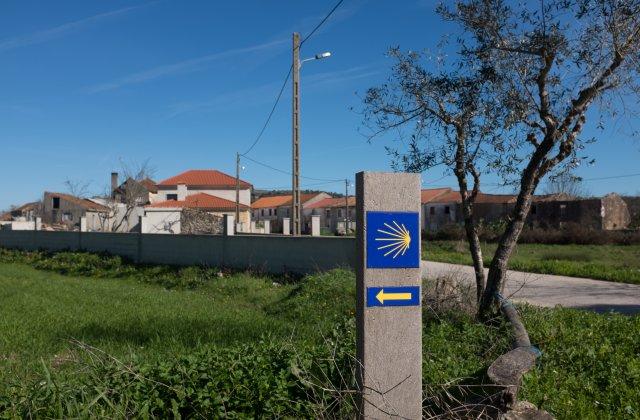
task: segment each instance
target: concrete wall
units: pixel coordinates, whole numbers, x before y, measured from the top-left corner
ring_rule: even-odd
[[[21,231],[31,231],[38,230],[37,221],[14,221],[10,222],[3,223],[3,228],[6,229],[16,231],[20,230]]]
[[[181,234],[181,209],[168,209],[147,209],[144,218],[144,228],[143,233],[164,234]]]
[[[88,210],[85,215],[88,231],[105,232],[131,232],[139,230],[139,217],[144,216],[144,207],[138,206],[128,209],[126,204],[116,203],[110,203],[108,212],[99,212]]]
[[[242,269],[252,269],[273,273],[292,272],[301,274],[341,267],[352,268],[355,260],[355,238],[321,237],[296,237],[277,235],[241,235],[233,236],[211,235],[171,235],[124,233],[78,232],[28,231],[2,231],[0,233],[0,247],[30,250],[43,249],[52,251],[71,250],[84,250],[92,252],[104,252],[125,257],[137,262],[156,264],[221,266]]]

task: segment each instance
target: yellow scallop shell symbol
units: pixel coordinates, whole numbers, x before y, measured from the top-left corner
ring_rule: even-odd
[[[395,221],[392,222],[395,227],[385,223],[387,230],[381,229],[376,230],[383,235],[376,238],[375,241],[388,242],[376,249],[381,250],[384,252],[384,257],[390,256],[394,259],[405,254],[406,250],[409,249],[411,242],[411,237],[409,232],[403,224],[399,224]]]

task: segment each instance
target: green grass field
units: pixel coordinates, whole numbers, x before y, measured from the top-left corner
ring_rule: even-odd
[[[519,244],[516,249],[511,259],[509,267],[514,270],[545,274],[552,274],[640,284],[640,245],[556,245],[534,244]],[[471,265],[472,262],[466,242],[458,241],[430,241],[423,243],[423,259],[432,261]],[[483,243],[482,247],[484,260],[486,265],[490,264],[496,248],[496,243]]]
[[[127,417],[134,416],[233,417],[281,417],[314,418],[326,412],[340,418],[353,416],[351,400],[320,389],[353,389],[354,320],[355,282],[352,272],[336,271],[306,277],[302,280],[231,273],[222,277],[212,276],[196,284],[167,288],[165,282],[140,281],[135,268],[110,263],[110,271],[103,271],[96,259],[74,256],[56,259],[38,257],[52,267],[70,269],[69,260],[83,259],[76,269],[90,266],[99,276],[62,275],[32,268],[35,263],[6,262],[20,257],[0,258],[0,417]],[[640,317],[594,314],[580,311],[523,307],[523,315],[533,341],[543,352],[539,368],[527,376],[522,396],[562,418],[636,418],[640,416]],[[510,345],[504,326],[486,327],[459,313],[434,316],[425,310],[423,340],[425,408],[434,414],[442,409],[440,402],[484,381],[487,366]],[[106,274],[127,273],[111,278]]]

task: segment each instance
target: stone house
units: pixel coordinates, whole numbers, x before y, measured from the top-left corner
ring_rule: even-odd
[[[569,223],[574,223],[586,228],[601,230],[615,230],[628,229],[631,219],[627,204],[618,194],[611,193],[602,197],[590,198],[574,198],[563,195],[557,195],[539,196],[534,199],[527,222],[531,227],[554,228],[560,228]]]
[[[42,221],[44,224],[65,226],[68,229],[72,229],[79,228],[81,219],[89,211],[103,212],[108,211],[108,208],[91,200],[77,197],[69,194],[52,192],[45,192],[43,197],[42,206]]]
[[[147,178],[140,180],[136,180],[130,177],[125,180],[122,184],[118,184],[118,173],[114,171],[111,175],[111,198],[115,201],[121,203],[144,205],[154,202],[161,201],[157,199],[158,192],[158,188],[155,182],[149,178]]]
[[[631,222],[629,227],[633,229],[640,229],[640,196],[624,196],[623,199],[627,205],[628,210],[630,215]]]
[[[39,202],[34,202],[25,204],[21,206],[13,208],[10,210],[0,215],[0,222],[22,221],[26,221],[30,222],[34,221],[36,217],[40,215],[42,211],[42,203],[38,201]]]
[[[422,190],[421,197],[421,203],[422,213],[421,218],[422,226],[422,230],[429,231],[436,231],[447,225],[458,223],[461,219],[459,208],[461,201],[461,197],[458,191],[454,191],[450,188],[440,188],[438,189]]]

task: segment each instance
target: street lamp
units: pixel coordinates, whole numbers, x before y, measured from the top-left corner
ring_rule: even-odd
[[[322,52],[324,53],[317,54],[313,57],[307,58],[300,61],[299,69],[300,68],[301,68],[303,63],[306,62],[316,60],[325,59],[323,58],[328,58],[331,56],[331,52]]]
[[[293,37],[292,90],[292,204],[291,229],[293,235],[301,235],[301,207],[299,174],[300,166],[300,136],[299,132],[300,108],[299,75],[300,68],[304,62],[327,58],[331,56],[331,52],[324,52],[303,60],[299,60],[300,38],[299,33],[293,33]]]

